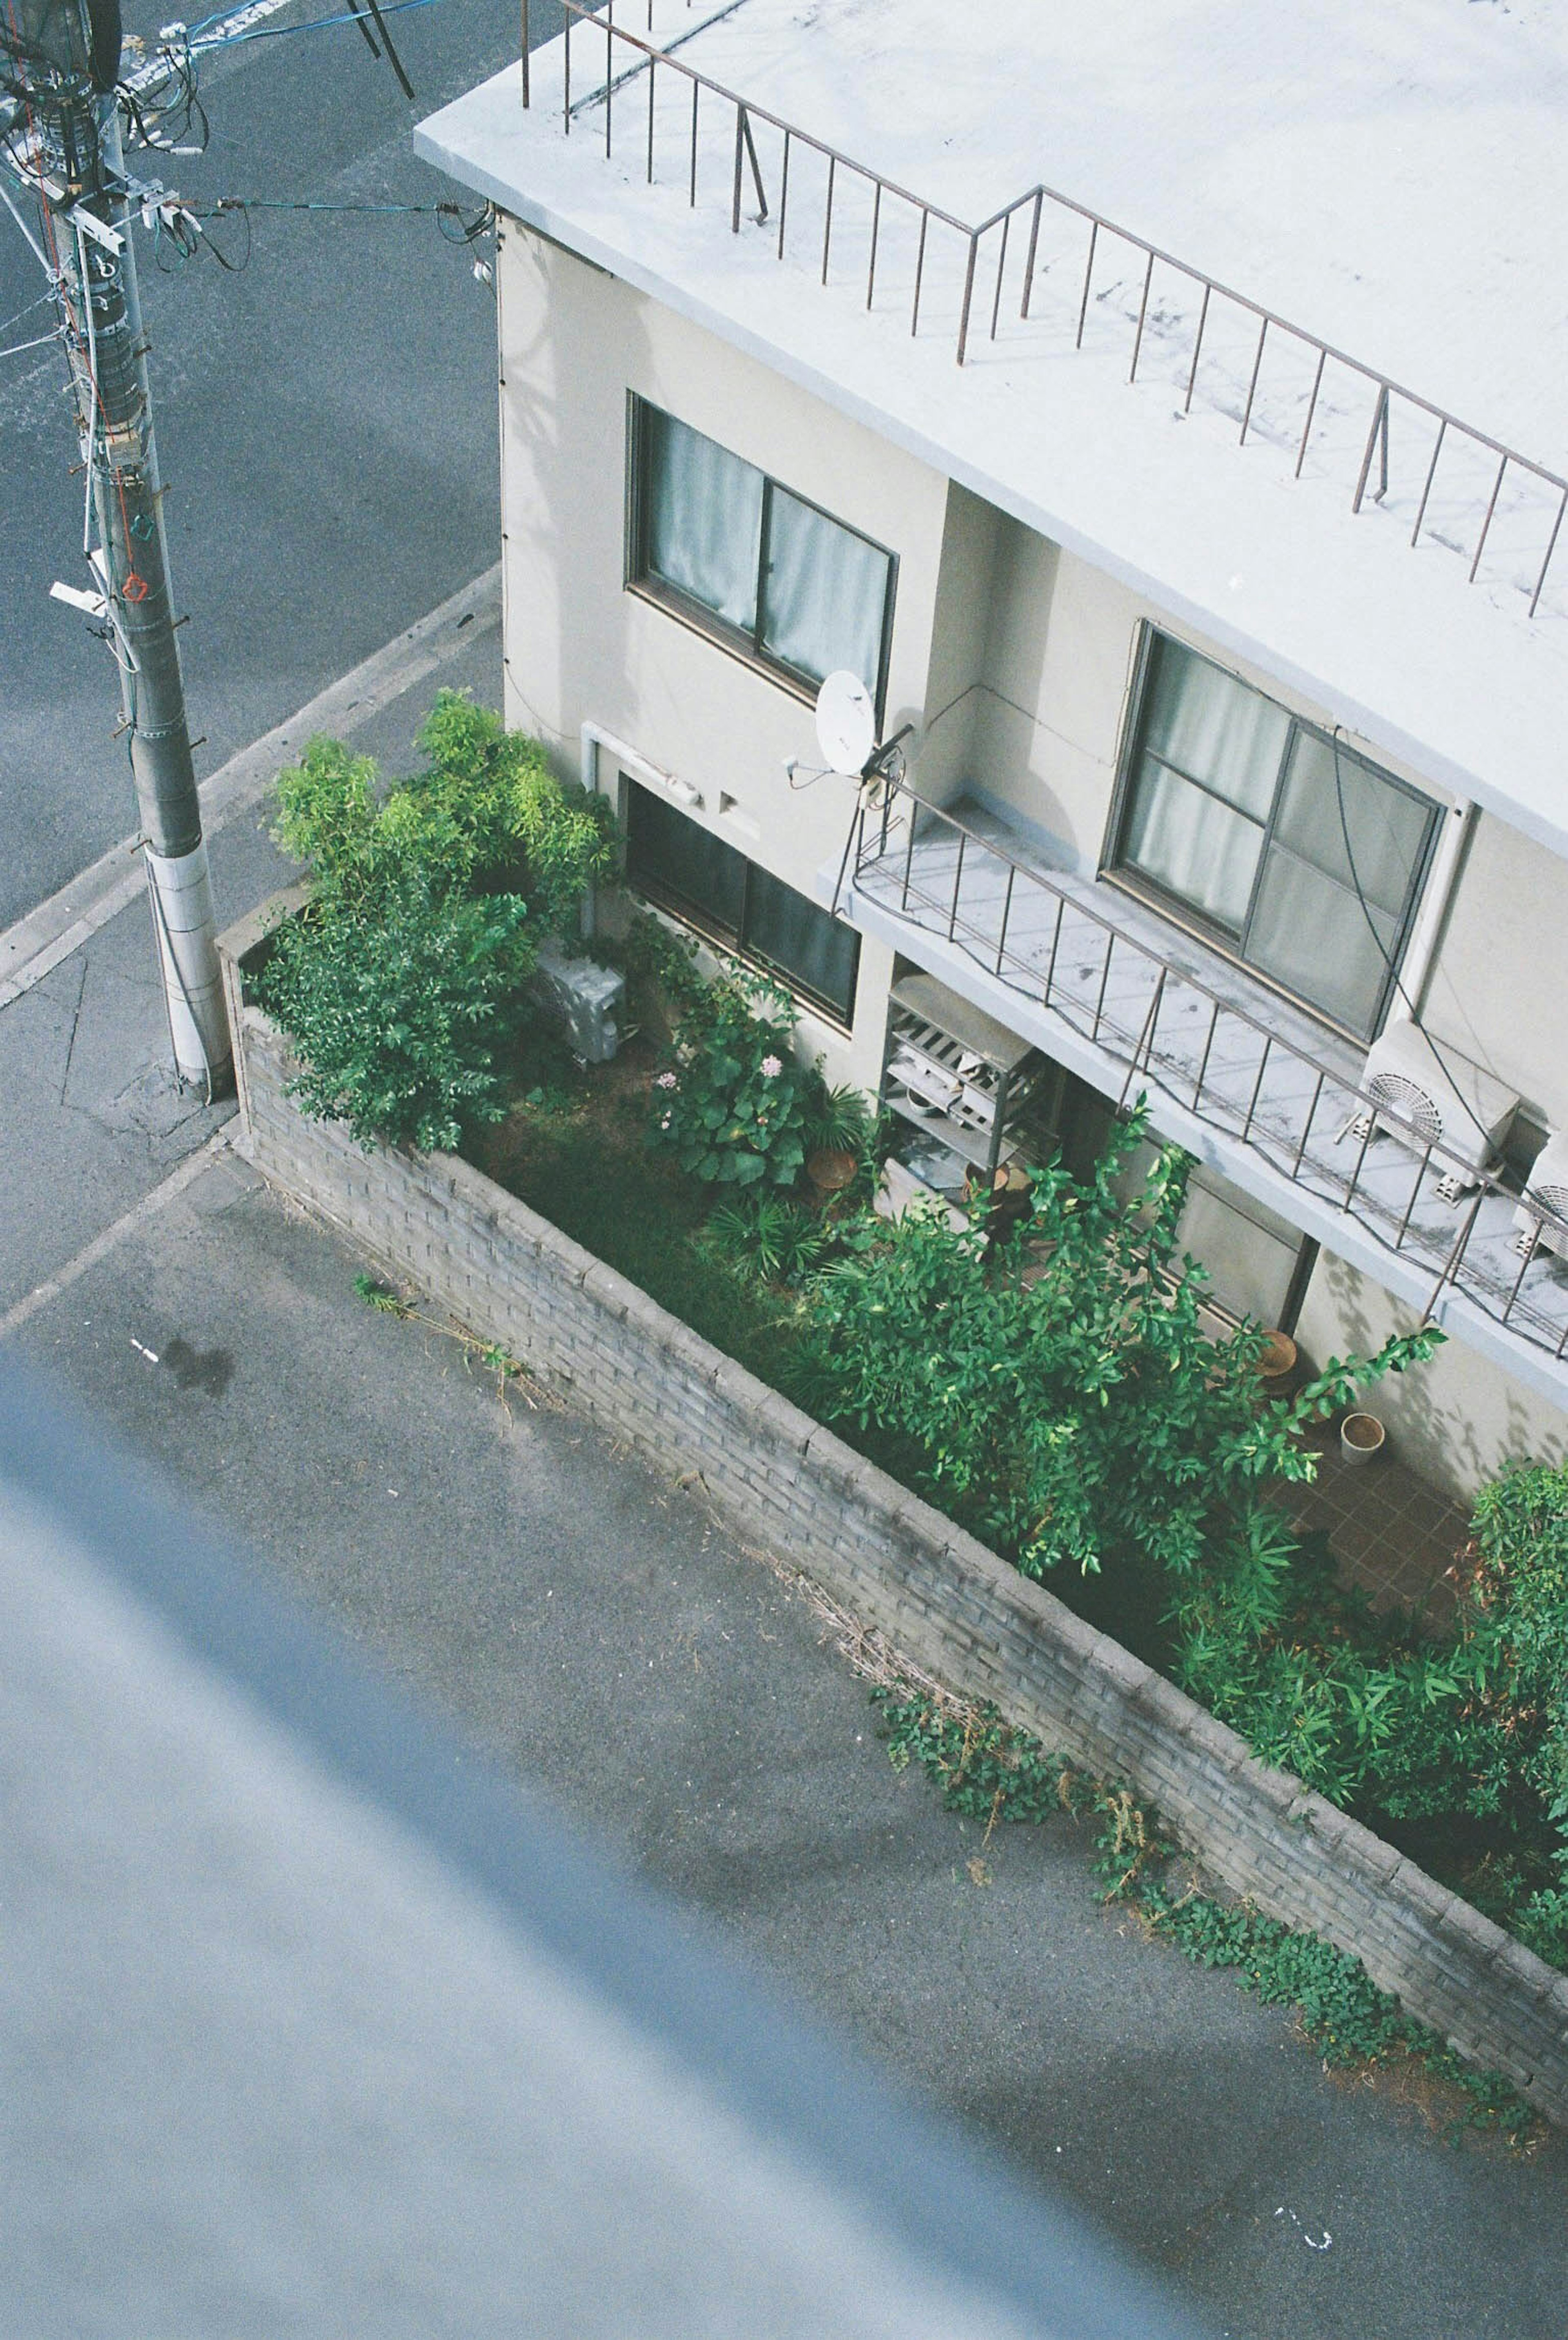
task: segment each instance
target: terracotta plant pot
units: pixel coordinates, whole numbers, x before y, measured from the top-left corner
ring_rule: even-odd
[[[1298,1357],[1296,1344],[1289,1336],[1275,1329],[1267,1333],[1265,1344],[1259,1356],[1257,1370],[1270,1395],[1277,1394],[1296,1367]]]
[[[1384,1449],[1386,1439],[1386,1430],[1379,1418],[1365,1412],[1350,1412],[1345,1415],[1340,1425],[1341,1450],[1345,1462],[1350,1464],[1362,1464],[1375,1458]]]
[[[826,1148],[815,1151],[809,1155],[805,1165],[809,1179],[819,1196],[825,1200],[840,1192],[852,1183],[858,1167],[857,1156],[848,1150]]]

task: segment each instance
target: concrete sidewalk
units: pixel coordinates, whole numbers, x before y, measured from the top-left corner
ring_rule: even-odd
[[[176,1087],[167,1069],[169,1046],[139,865],[131,860],[127,878],[110,866],[116,855],[0,939],[0,1316],[148,1192],[234,1111],[232,1098],[208,1109]],[[333,728],[394,773],[414,768],[413,737],[440,684],[470,688],[483,704],[501,704],[499,600],[492,591],[468,629],[456,610],[440,640],[401,637],[297,719],[271,737],[272,760],[249,750],[203,805],[220,927],[246,912],[296,873],[271,843],[272,799],[255,790],[316,728]],[[87,937],[57,960],[54,952],[84,925]],[[97,924],[94,904],[113,913]]]
[[[1183,2287],[1220,2330],[1247,2340],[1553,2340],[1559,2332],[1568,2157],[1556,2138],[1527,2162],[1494,2145],[1447,2145],[1390,2091],[1326,2079],[1283,2017],[1153,1942],[1097,1902],[1084,1840],[1067,1820],[993,1839],[980,1885],[970,1879],[980,1831],[944,1812],[924,1780],[890,1770],[866,1696],[805,1599],[713,1526],[690,1495],[655,1481],[569,1414],[502,1402],[459,1343],[369,1310],[353,1292],[356,1261],[225,1153],[10,1336],[18,1350],[61,1379],[130,1449],[169,1471],[223,1526],[493,1756],[719,1926],[774,1977]],[[92,2070],[69,2067],[91,2119]]]

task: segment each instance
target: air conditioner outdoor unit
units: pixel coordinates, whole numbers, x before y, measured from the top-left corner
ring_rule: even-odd
[[[1444,1045],[1436,1050],[1409,1017],[1392,1020],[1368,1053],[1361,1085],[1376,1113],[1359,1115],[1352,1125],[1360,1138],[1380,1129],[1421,1153],[1429,1145],[1441,1146],[1439,1190],[1451,1199],[1467,1185],[1477,1185],[1495,1159],[1521,1101],[1504,1084]]]
[[[589,959],[571,958],[554,946],[545,945],[540,949],[536,969],[529,987],[531,995],[558,1021],[575,1056],[589,1063],[606,1063],[615,1056],[620,1039],[616,1013],[624,1003],[624,977]]]
[[[1528,1259],[1537,1244],[1568,1260],[1568,1134],[1551,1135],[1530,1172],[1523,1199],[1514,1215],[1515,1250]],[[1553,1219],[1543,1219],[1540,1212],[1553,1213]]]

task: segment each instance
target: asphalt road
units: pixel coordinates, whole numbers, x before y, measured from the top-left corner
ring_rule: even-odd
[[[890,1769],[867,1697],[807,1600],[710,1522],[691,1496],[650,1476],[569,1413],[501,1406],[492,1383],[451,1338],[376,1314],[355,1296],[353,1256],[268,1194],[233,1156],[219,1163],[8,1336],[15,1351],[60,1377],[111,1436],[173,1476],[214,1519],[477,1745],[689,1907],[704,1911],[746,1958],[1168,2280],[1231,2340],[1558,2340],[1568,2161],[1561,2137],[1527,2161],[1494,2144],[1451,2145],[1392,2089],[1327,2078],[1285,2015],[1184,1960],[1098,1903],[1084,1839],[1068,1821],[1002,1830],[971,1881],[982,1831],[946,1812],[920,1776]],[[114,2134],[111,2084],[87,2053],[59,2055],[11,2101],[12,2136]],[[134,2060],[138,1972],[98,1977],[122,2097]],[[418,2167],[418,2107],[406,2107],[411,2167]],[[172,2131],[160,2147],[177,2169],[189,2140]]]
[[[500,550],[493,296],[427,216],[258,212],[248,267],[228,274],[208,254],[161,275],[146,236],[137,243],[176,598],[191,618],[181,637],[199,774],[208,773],[491,564]],[[0,361],[0,929],[134,828],[134,801],[124,744],[112,740],[119,694],[109,655],[76,616],[47,598],[54,579],[84,584],[82,488],[60,351],[53,346]],[[417,94],[412,105],[352,25],[257,39],[206,59],[202,73],[212,136],[204,157],[131,160],[196,200],[232,195],[293,201],[434,203],[457,193],[409,152],[410,124],[516,55],[519,15],[511,0],[436,0],[394,18],[395,37]],[[9,215],[0,210],[0,351],[48,328],[50,310],[35,306],[43,278]],[[148,35],[169,16],[164,0],[131,0],[126,29]],[[268,30],[342,11],[293,0]],[[534,7],[538,35],[551,32],[551,8]]]

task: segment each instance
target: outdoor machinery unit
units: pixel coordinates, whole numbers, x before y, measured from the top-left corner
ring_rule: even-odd
[[[1360,1086],[1375,1109],[1374,1115],[1361,1115],[1353,1125],[1358,1137],[1369,1135],[1369,1125],[1422,1153],[1430,1145],[1443,1149],[1435,1160],[1440,1189],[1448,1198],[1478,1183],[1494,1163],[1521,1101],[1503,1082],[1445,1046],[1436,1048],[1409,1017],[1392,1020],[1368,1054]]]
[[[1515,1249],[1527,1259],[1538,1244],[1563,1258],[1568,1258],[1568,1133],[1552,1135],[1530,1171],[1523,1200],[1514,1216]],[[1544,1212],[1553,1215],[1549,1219],[1540,1215]]]

